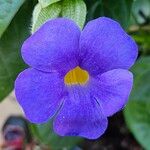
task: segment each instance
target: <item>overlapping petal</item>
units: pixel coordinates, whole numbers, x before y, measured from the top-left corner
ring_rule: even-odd
[[[80,66],[84,69],[88,71],[91,75],[97,75],[113,69],[121,68],[122,69],[129,69],[134,63],[137,57],[137,46],[130,36],[129,37],[117,22],[111,19],[105,17],[101,17],[99,18],[89,22],[85,27],[82,32],[80,39],[80,64],[81,62]]]
[[[94,96],[97,100],[101,106],[103,112],[105,116],[110,116],[112,115],[124,107],[127,102],[128,98],[132,88],[133,81],[133,77],[132,73],[126,70],[122,69],[115,69],[104,73],[103,74],[98,76],[93,79],[91,79],[91,89],[94,94]]]
[[[27,69],[21,73],[18,77],[15,83],[15,90],[16,96],[18,101],[22,107],[26,115],[26,116],[31,122],[36,123],[41,123],[46,121],[54,115],[60,106],[61,104],[62,98],[64,95],[64,89],[63,80],[61,79],[60,78],[58,74],[54,73],[46,73],[33,69]]]
[[[63,105],[59,112],[54,121],[54,129],[57,134],[64,136],[80,136],[85,137],[91,139],[95,139],[99,137],[103,134],[107,127],[107,118],[105,117],[104,116],[99,105],[96,101],[92,96],[88,89],[85,87],[78,86],[74,86],[69,89],[69,95],[66,97]]]
[[[78,58],[79,44],[80,30],[76,24],[72,21],[68,19],[58,18],[60,19],[54,19],[47,22],[36,32],[27,39],[24,43],[22,47],[22,56],[24,60],[26,63],[34,68],[44,71],[49,72],[53,72],[57,71],[62,73],[64,74],[71,69],[77,66],[78,64]]]

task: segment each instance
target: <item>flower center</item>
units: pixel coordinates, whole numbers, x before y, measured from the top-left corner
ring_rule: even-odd
[[[77,67],[71,70],[65,75],[64,80],[65,84],[69,85],[78,84],[84,84],[88,81],[89,77],[89,76],[88,72],[82,69],[78,66]]]

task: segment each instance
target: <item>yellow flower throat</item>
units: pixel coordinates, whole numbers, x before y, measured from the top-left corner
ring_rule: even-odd
[[[89,76],[88,72],[82,69],[78,66],[77,67],[71,70],[65,75],[64,80],[65,84],[70,85],[79,84],[83,84],[81,85],[86,84],[87,80],[88,82]]]

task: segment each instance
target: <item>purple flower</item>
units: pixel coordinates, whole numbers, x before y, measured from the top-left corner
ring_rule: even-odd
[[[132,73],[127,70],[134,64],[137,57],[137,46],[130,36],[128,36],[117,22],[105,17],[102,17],[89,22],[81,32],[78,27],[72,20],[60,18],[48,21],[36,32],[25,41],[22,47],[22,56],[24,60],[31,68],[27,69],[20,73],[15,83],[15,90],[17,99],[24,111],[27,118],[34,123],[42,123],[47,121],[54,116],[54,121],[53,123],[55,132],[62,136],[82,136],[91,139],[95,139],[101,136],[105,132],[108,123],[107,118],[123,108],[127,102],[131,89],[132,89],[133,79]]]

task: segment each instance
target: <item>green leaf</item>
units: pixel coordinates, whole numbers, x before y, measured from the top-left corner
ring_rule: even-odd
[[[150,103],[146,103],[142,101],[134,101],[129,103],[125,111],[125,114],[126,122],[131,131],[134,135],[137,140],[146,150],[150,150],[150,145],[149,147],[150,139]]]
[[[131,131],[135,137],[139,142],[145,149],[150,150],[149,144],[150,142],[150,99],[150,76],[149,78],[150,72],[150,57],[142,57],[142,58],[138,60],[138,61],[133,68],[133,73],[135,74],[134,85],[129,102],[124,112],[125,119],[128,126]]]
[[[22,4],[23,4],[24,0],[0,0],[0,37],[1,37],[3,33],[6,29],[10,23],[12,19],[19,9]]]
[[[140,29],[139,31],[136,31],[136,33],[132,33],[132,36],[138,44],[140,53],[142,55],[150,55],[150,35],[149,37],[150,33],[150,25],[147,29],[149,28],[149,30],[144,30]]]
[[[81,138],[73,137],[61,137],[55,134],[52,128],[53,124],[52,126],[52,121],[49,122],[45,124],[40,125],[36,125],[32,124],[31,126],[31,130],[34,136],[38,141],[44,145],[45,145],[53,150],[65,149],[67,150],[78,144],[82,139]]]
[[[43,8],[48,6],[59,1],[62,1],[60,0],[39,0],[39,2]]]
[[[83,28],[85,22],[86,16],[86,6],[83,0],[63,0],[62,3],[62,16],[65,17],[69,18],[73,20],[78,24],[81,29]]]
[[[139,58],[135,65],[132,67],[132,71],[134,75],[134,79],[136,80],[137,83],[137,79],[142,75],[148,71],[150,70],[150,57],[148,56],[143,57]]]
[[[134,76],[134,84],[130,99],[132,100],[136,100],[143,101],[148,102],[146,101],[150,102],[149,97],[150,99],[150,91],[149,93],[150,87],[150,79],[147,74],[150,72],[150,57],[142,57],[142,58],[138,60],[134,67],[132,69]]]
[[[60,16],[68,18],[73,20],[82,28],[84,24],[86,17],[86,6],[84,2],[85,1],[79,0],[63,0],[63,1],[55,3],[52,4],[47,7],[43,8],[42,7],[40,3],[37,4],[34,10],[33,14],[32,33],[33,33],[43,24],[49,19],[60,17]]]
[[[44,8],[43,9],[39,3],[38,3],[35,8],[33,12],[33,17],[32,30],[31,32],[33,33],[44,23],[49,19],[55,18],[59,16],[61,12],[61,7],[60,3],[55,3],[50,5],[50,6]]]
[[[11,92],[14,86],[14,81],[17,75],[25,66],[21,58],[20,51],[21,46],[23,42],[29,35],[30,20],[32,13],[33,5],[32,1],[27,1],[23,6],[18,12],[5,32],[0,40],[0,101]]]
[[[89,10],[88,16],[88,20],[90,20],[94,18],[97,18],[101,16],[104,16],[112,18],[116,20],[125,28],[127,28],[130,22],[131,10],[132,5],[133,1],[134,0],[116,0],[118,1],[114,0],[101,0],[97,1],[93,4],[90,6],[88,6],[90,11]]]

